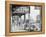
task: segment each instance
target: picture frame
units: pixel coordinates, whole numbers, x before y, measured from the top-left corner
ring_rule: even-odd
[[[16,36],[16,35],[35,35],[35,34],[44,34],[45,33],[45,4],[44,3],[37,3],[37,2],[20,2],[20,1],[7,1],[5,2],[5,10],[6,12],[5,12],[5,22],[6,24],[5,24],[5,34],[6,36]],[[36,31],[34,32],[34,31],[30,32],[29,31],[23,32],[23,31],[22,32],[19,30],[18,32],[14,32],[15,31],[11,32],[10,30],[11,30],[11,16],[12,16],[12,14],[15,15],[12,13],[12,11],[17,10],[18,11],[17,9],[19,9],[21,14],[19,16],[22,14],[23,15],[23,13],[25,13],[27,9],[27,13],[29,11],[30,12],[30,10],[28,10],[27,6],[35,6],[38,7],[38,8],[36,8],[36,10],[39,9],[39,6],[41,10],[40,10],[40,16],[41,16],[41,24],[43,24],[41,25],[41,31]],[[25,12],[23,12],[23,10],[22,11],[23,13],[21,13],[21,8],[20,7],[25,7],[23,9],[25,9]],[[15,5],[15,7],[14,7],[15,9],[13,9],[13,7],[11,8],[11,4],[12,6]],[[36,12],[36,11],[33,11]],[[39,12],[37,11],[37,12]],[[18,16],[18,14],[17,15]],[[19,9],[20,8],[20,9]],[[26,8],[26,9],[25,8]],[[30,8],[29,8],[30,9]],[[12,9],[13,9],[13,10]],[[22,21],[21,21],[22,22]],[[22,24],[21,24],[22,25]],[[18,28],[18,27],[17,27]],[[30,29],[29,29],[30,30]],[[20,31],[20,32],[19,31]]]

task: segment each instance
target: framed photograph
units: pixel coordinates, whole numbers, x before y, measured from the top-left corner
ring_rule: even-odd
[[[6,13],[5,11],[6,23],[5,21],[6,25],[5,29],[6,27],[5,31],[6,30],[5,34],[7,35],[5,36],[9,36],[22,35],[30,35],[37,34],[41,34],[45,33],[45,4],[43,3],[39,3],[35,2],[37,3],[33,2],[23,2],[11,1],[6,1],[6,7],[5,5],[6,11],[5,9]]]

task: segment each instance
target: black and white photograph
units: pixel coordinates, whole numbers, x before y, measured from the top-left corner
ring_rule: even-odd
[[[42,23],[41,18],[42,20],[41,15],[41,7],[39,6],[34,6],[22,5],[17,5],[11,4],[10,6],[11,18],[10,16],[11,20],[11,30],[9,31],[14,32],[38,32],[42,31]]]

